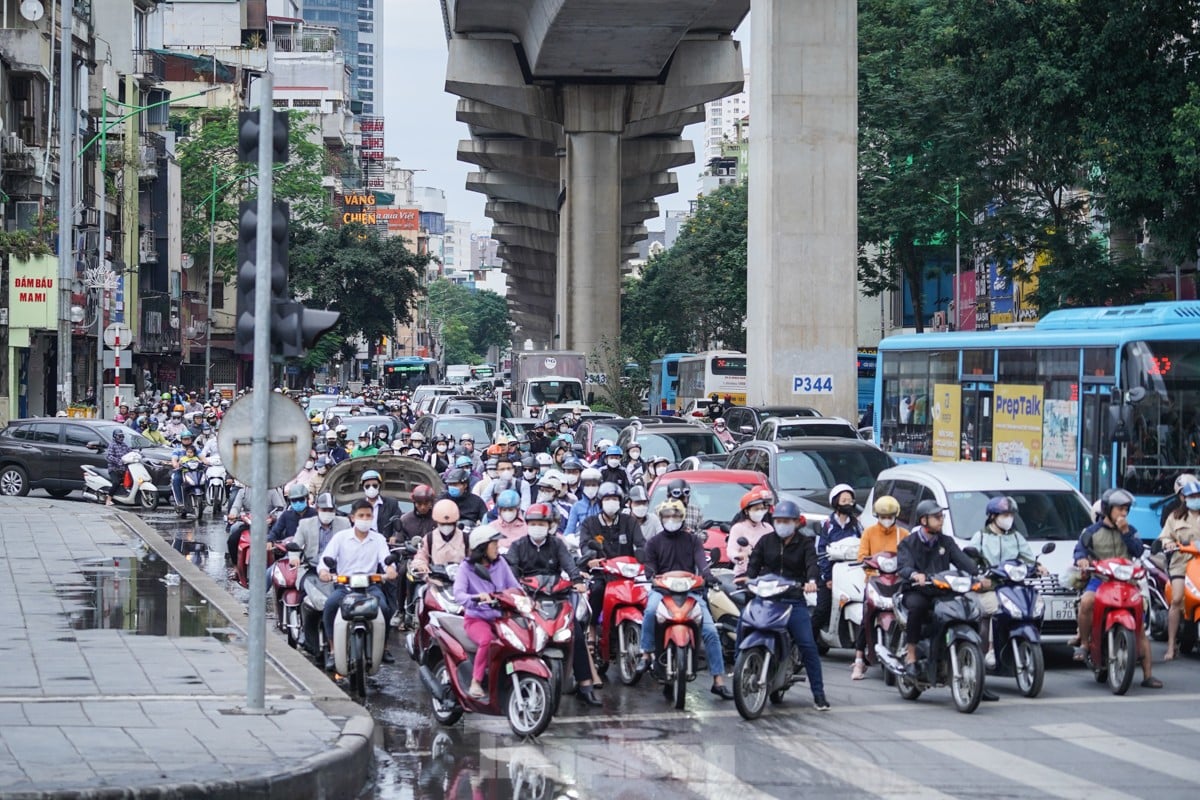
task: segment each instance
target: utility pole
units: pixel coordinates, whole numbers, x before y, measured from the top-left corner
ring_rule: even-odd
[[[74,108],[73,35],[73,0],[61,0],[61,36],[59,78],[60,89],[59,122],[58,229],[59,296],[58,323],[58,380],[59,410],[66,410],[72,401],[72,324],[70,319],[71,287],[74,277],[74,265],[72,259],[73,217],[72,182],[75,171],[73,132],[76,116]],[[97,386],[97,403],[101,402],[102,386]]]

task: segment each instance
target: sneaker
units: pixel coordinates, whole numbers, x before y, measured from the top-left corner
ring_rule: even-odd
[[[731,700],[734,696],[732,691],[728,685],[724,684],[717,685],[715,682],[711,688],[711,693],[725,700]]]
[[[815,709],[819,711],[828,711],[831,707],[825,695],[823,694],[814,695],[813,701]]]
[[[993,670],[996,666],[996,659],[994,651],[990,650],[985,655],[985,665],[988,670]]]
[[[859,660],[854,663],[852,670],[852,680],[864,680],[866,673],[866,665],[864,661]]]

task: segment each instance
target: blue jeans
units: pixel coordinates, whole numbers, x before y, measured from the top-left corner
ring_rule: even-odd
[[[803,599],[784,600],[791,608],[787,627],[794,642],[800,650],[801,659],[814,697],[824,693],[821,663],[817,646],[814,637],[812,623],[807,604]],[[742,629],[739,621],[738,642],[742,637]]]
[[[183,505],[182,480],[182,469],[174,469],[171,474],[171,485],[173,498],[176,505]]]
[[[690,595],[697,600],[702,613],[701,635],[705,649],[709,672],[715,677],[726,673],[720,639],[706,601],[697,592]],[[658,591],[651,591],[644,614],[641,633],[641,648],[644,653],[653,655],[656,651],[656,612],[664,596]]]
[[[335,585],[327,598],[323,611],[323,623],[326,639],[332,648],[334,623],[337,616],[340,612],[340,606],[343,599],[350,591],[348,587],[341,585]],[[367,592],[379,601],[381,612],[384,616],[385,643],[390,624],[388,624],[392,613],[391,607],[382,584],[373,584],[368,587]]]

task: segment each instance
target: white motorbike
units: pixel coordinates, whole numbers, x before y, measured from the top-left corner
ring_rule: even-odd
[[[826,555],[833,565],[831,610],[828,624],[818,632],[818,648],[822,654],[832,648],[853,649],[858,631],[862,624],[865,583],[865,575],[862,563],[856,561],[860,540],[855,537],[843,539],[833,543],[828,547]]]
[[[226,471],[221,462],[219,455],[214,454],[208,458],[205,480],[207,502],[212,511],[213,519],[219,515],[219,509],[223,508],[227,496],[226,483]]]
[[[132,506],[140,506],[147,509],[156,509],[159,503],[159,492],[150,474],[144,465],[139,451],[132,450],[122,457],[122,462],[126,468],[125,478],[122,485],[113,488],[107,469],[90,465],[83,465],[82,470],[85,483],[84,495],[93,497],[99,502],[110,495],[115,503]]]

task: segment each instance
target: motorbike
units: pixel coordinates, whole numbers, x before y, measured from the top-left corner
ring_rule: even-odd
[[[746,590],[754,596],[745,607],[742,618],[742,639],[738,642],[732,677],[734,699],[738,712],[744,719],[753,720],[761,715],[768,700],[775,704],[781,703],[788,688],[799,679],[796,654],[787,625],[793,608],[779,599],[797,586],[796,582],[771,573],[754,579],[746,584]]]
[[[522,577],[519,581],[533,601],[533,619],[541,633],[535,632],[535,639],[544,638],[543,652],[551,672],[550,685],[555,714],[558,709],[563,693],[572,689],[567,682],[573,680],[573,672],[569,668],[573,654],[575,617],[572,599],[573,583],[559,575],[539,575]]]
[[[237,583],[244,588],[249,588],[248,569],[249,565],[251,538],[251,516],[249,512],[244,512],[230,527],[230,536],[237,532],[237,543],[236,552],[233,559],[234,565],[234,577]],[[266,566],[271,567],[278,552],[272,543],[268,543]],[[272,509],[268,517],[267,524],[268,530],[282,509]]]
[[[1195,542],[1179,547],[1176,552],[1193,556],[1187,565],[1184,588],[1184,601],[1177,639],[1180,652],[1188,655],[1195,649],[1200,633],[1200,584],[1200,550]],[[1166,595],[1167,604],[1171,603],[1172,589],[1168,581]]]
[[[1031,698],[1039,694],[1044,681],[1045,669],[1040,637],[1045,605],[1037,590],[1025,582],[1031,568],[1019,559],[1011,559],[989,568],[987,576],[993,584],[998,600],[998,608],[992,619],[992,641],[996,659],[991,674],[1016,678],[1017,685],[1023,696]],[[1042,554],[1052,552],[1056,546],[1052,541],[1043,546]]]
[[[205,504],[204,465],[198,460],[190,460],[183,463],[180,468],[182,472],[182,503],[177,509],[179,516],[184,518],[193,517],[198,521],[202,520]]]
[[[346,586],[350,590],[342,600],[334,622],[332,649],[337,674],[347,677],[352,691],[361,701],[366,699],[366,676],[375,674],[382,663],[385,644],[386,622],[378,598],[366,591],[371,585],[382,583],[383,576],[377,573],[373,574],[357,573],[349,575],[338,575],[336,560],[327,556],[324,561],[327,568],[335,574],[334,580],[337,585]]]
[[[226,471],[221,462],[219,455],[214,454],[209,458],[205,473],[206,500],[211,510],[211,514],[214,519],[217,517],[227,498]]]
[[[861,562],[856,561],[860,540],[856,537],[838,540],[827,547],[827,557],[833,565],[832,578],[832,599],[829,619],[825,627],[818,632],[817,643],[819,652],[823,655],[833,648],[853,649],[859,628],[863,622],[863,606],[865,575]]]
[[[649,591],[643,580],[644,568],[636,559],[628,556],[603,559],[598,571],[613,576],[606,584],[599,623],[599,634],[595,645],[594,662],[600,677],[606,674],[611,660],[618,660],[619,680],[625,685],[634,685],[641,679],[636,667],[640,652],[641,628]]]
[[[1166,641],[1168,637],[1168,616],[1171,591],[1167,555],[1161,552],[1154,554],[1144,552],[1139,561],[1146,570],[1146,588],[1149,594],[1149,604],[1147,623],[1149,635],[1157,641]]]
[[[709,608],[720,638],[726,663],[733,663],[736,652],[739,621],[749,598],[749,593],[745,588],[734,583],[732,570],[716,568],[711,570],[719,585],[710,589],[708,595]]]
[[[462,615],[463,609],[453,596],[453,584],[459,568],[458,564],[431,565],[428,573],[423,580],[423,588],[419,589],[414,585],[416,601],[414,612],[414,628],[405,638],[406,651],[414,661],[421,663],[432,643],[432,637],[428,631],[428,625],[432,613],[446,613],[454,615]],[[420,576],[413,575],[415,579],[420,580]]]
[[[664,596],[656,614],[658,641],[650,671],[664,686],[664,693],[678,710],[684,709],[686,702],[686,687],[696,676],[698,644],[702,619],[702,611],[699,601],[691,594],[705,587],[703,577],[684,571],[669,571],[653,577],[652,587]]]
[[[872,666],[880,663],[875,651],[876,646],[881,645],[886,647],[896,618],[894,600],[900,585],[897,553],[885,551],[864,559],[863,566],[873,570],[877,573],[867,580],[864,593],[863,624],[872,635],[864,652],[864,660]],[[895,675],[884,666],[882,675],[886,686],[894,685]]]
[[[1124,695],[1131,686],[1137,661],[1138,642],[1143,632],[1143,597],[1138,583],[1145,576],[1145,567],[1126,558],[1097,560],[1088,570],[1088,574],[1101,578],[1101,582],[1096,591],[1091,623],[1091,637],[1085,660],[1098,682],[1107,682],[1113,694]]]
[[[441,725],[454,725],[466,711],[506,717],[513,732],[520,737],[536,737],[546,730],[554,714],[550,683],[551,672],[538,644],[540,628],[532,619],[533,602],[521,589],[507,589],[493,594],[493,601],[502,614],[494,623],[499,634],[489,653],[484,685],[486,693],[483,698],[473,698],[467,694],[477,647],[467,634],[464,617],[434,611],[427,626],[432,643],[419,669],[421,679],[431,693],[433,715]]]
[[[284,546],[287,558],[276,558],[271,565],[271,584],[274,589],[276,627],[287,636],[288,645],[294,649],[300,643],[302,627],[300,614],[301,594],[299,587],[302,548],[297,544],[289,541]]]
[[[908,621],[902,592],[894,598],[898,624],[894,625],[888,646],[876,645],[876,653],[885,667],[896,676],[896,682],[901,698],[915,701],[925,690],[949,684],[956,710],[963,713],[973,713],[982,699],[985,676],[985,667],[978,628],[981,610],[968,594],[979,589],[980,585],[973,576],[957,570],[948,570],[929,576],[929,585],[935,592],[929,622],[922,634],[917,649],[917,679],[910,679],[905,672],[904,657],[905,650],[903,631]]]
[[[122,485],[114,488],[107,470],[93,465],[83,465],[82,469],[85,486],[83,492],[100,502],[109,495],[116,504],[142,507],[148,510],[156,509],[159,503],[159,492],[149,472],[142,462],[141,454],[136,450],[131,450],[120,459],[126,468]]]

